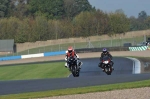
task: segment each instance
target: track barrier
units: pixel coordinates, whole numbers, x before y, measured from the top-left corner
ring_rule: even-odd
[[[18,56],[14,56],[0,57],[0,61],[15,60],[24,59],[28,58],[43,57],[54,56],[61,55],[65,55],[66,51],[59,51],[57,52],[50,52],[40,53],[34,54],[24,55]],[[142,46],[140,47],[111,47],[107,49],[110,51],[143,51],[149,49],[150,49],[150,47],[146,46]],[[85,49],[75,49],[77,53],[92,52],[97,52],[102,50],[102,48],[87,48]]]
[[[129,47],[129,51],[143,51],[148,49],[148,46],[142,46],[138,47]]]
[[[24,59],[29,58],[43,57],[51,56],[64,55],[65,55],[66,51],[60,51],[58,52],[48,52],[44,53],[32,54],[27,55],[15,56],[14,56],[0,57],[0,61],[14,60]]]

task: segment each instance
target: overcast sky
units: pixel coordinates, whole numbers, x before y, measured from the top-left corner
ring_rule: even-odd
[[[133,16],[137,17],[139,13],[139,12],[144,11],[148,14],[146,15],[150,15],[150,0],[88,0],[90,4],[94,7],[95,5],[96,9],[104,10],[102,11],[107,12],[113,12],[117,10],[118,9],[122,9],[124,12],[128,17]]]

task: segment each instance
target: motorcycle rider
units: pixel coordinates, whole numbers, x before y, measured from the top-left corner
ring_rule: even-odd
[[[104,56],[106,56],[110,57],[111,61],[111,65],[113,70],[114,70],[113,66],[114,62],[112,60],[113,57],[112,56],[107,50],[106,48],[103,48],[100,59],[100,64],[99,62],[98,67],[101,67],[104,72],[104,69],[102,60]]]
[[[65,62],[66,60],[65,67],[68,68],[69,67],[68,60],[69,57],[72,56],[74,57],[75,56],[77,60],[77,65],[79,68],[80,70],[81,68],[82,63],[79,59],[79,57],[74,50],[73,47],[68,47],[68,51],[67,49],[66,53]]]

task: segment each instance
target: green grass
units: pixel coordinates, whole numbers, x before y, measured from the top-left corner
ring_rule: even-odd
[[[10,66],[0,66],[0,80],[18,80],[33,79],[37,79],[52,78],[58,78],[67,77],[70,73],[64,66],[64,62],[59,62],[55,63],[47,63],[31,64],[22,65]]]
[[[111,84],[107,85],[95,86],[88,87],[76,88],[65,89],[59,90],[46,91],[40,92],[32,92],[28,93],[16,94],[6,95],[2,95],[1,94],[0,99],[24,99],[39,98],[47,97],[58,96],[66,95],[81,94],[95,92],[99,92],[108,91],[117,90],[128,89],[135,88],[146,87],[150,87],[150,80],[146,80],[142,81],[132,82],[125,83]]]

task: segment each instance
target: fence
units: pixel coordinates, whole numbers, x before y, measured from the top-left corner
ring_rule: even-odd
[[[121,47],[125,45],[126,43],[130,43],[132,47],[133,46],[137,46],[140,42],[146,41],[146,37],[150,36],[150,30],[147,30],[143,31],[137,31],[129,32],[125,34],[121,34],[121,35],[118,34],[114,36],[110,37],[106,35],[100,36],[93,36],[86,38],[76,38],[62,39],[54,40],[42,41],[38,41],[34,43],[29,43],[29,42],[21,44],[16,44],[17,50],[18,51],[17,53],[9,54],[8,53],[2,56],[22,55],[31,54],[32,54],[48,52],[61,51],[65,50],[69,47],[67,46],[72,46],[76,49],[87,48],[94,48],[111,47]]]

